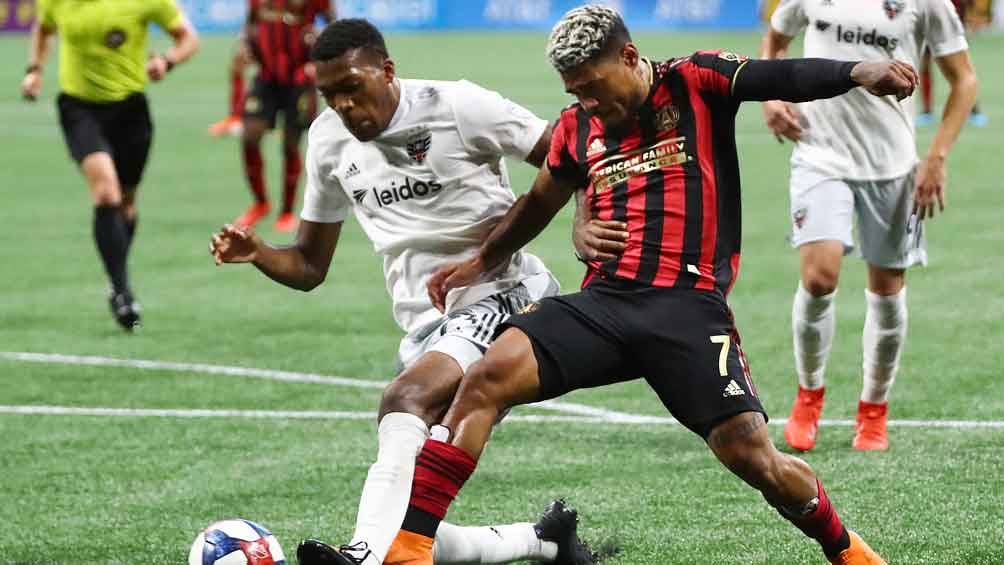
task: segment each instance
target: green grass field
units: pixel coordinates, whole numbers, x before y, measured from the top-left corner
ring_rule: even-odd
[[[148,90],[157,124],[156,142],[140,196],[141,223],[131,262],[133,285],[145,308],[145,328],[135,336],[122,335],[107,312],[106,283],[92,242],[90,197],[64,146],[53,103],[57,90],[55,64],[49,64],[44,99],[30,106],[16,96],[27,41],[22,37],[0,39],[0,111],[4,240],[0,281],[0,350],[236,366],[384,381],[392,377],[399,331],[393,322],[378,260],[356,225],[346,227],[326,284],[308,295],[280,287],[247,266],[214,267],[206,251],[210,233],[249,203],[235,139],[209,139],[205,128],[226,110],[226,70],[232,39],[206,36],[198,58]],[[0,414],[0,563],[182,564],[195,533],[214,520],[238,515],[272,528],[289,552],[306,535],[347,542],[366,470],[376,453],[373,419],[59,415],[17,414],[7,407]],[[821,475],[846,524],[859,531],[895,565],[1004,564],[1004,441],[1002,249],[1004,114],[1004,78],[996,52],[1004,49],[1004,36],[979,36],[972,43],[990,127],[965,130],[950,159],[949,211],[929,225],[931,266],[910,273],[910,336],[891,409],[893,419],[999,422],[996,428],[894,427],[888,454],[860,454],[849,449],[853,429],[843,424],[823,428],[818,448],[805,457]],[[819,550],[716,462],[700,440],[679,426],[580,422],[511,422],[500,427],[477,472],[451,510],[450,521],[467,524],[533,520],[549,499],[562,495],[581,510],[583,537],[622,548],[614,564],[795,564],[823,562]],[[96,408],[373,412],[380,389],[221,375],[197,370],[161,370],[19,361],[0,355],[0,405]],[[796,390],[791,357],[790,306],[797,279],[797,257],[788,247],[787,160],[791,146],[779,146],[765,129],[757,104],[746,105],[737,125],[744,184],[744,267],[731,299],[756,380],[769,413],[785,418]],[[501,92],[552,118],[568,100],[543,58],[543,34],[394,35],[389,42],[402,76],[472,80]],[[847,259],[839,301],[838,335],[830,361],[826,418],[852,419],[860,386],[863,264]],[[642,50],[659,58],[721,47],[753,53],[757,34],[667,34],[638,37]],[[625,413],[662,416],[665,410],[643,383],[570,394],[566,401]],[[571,291],[582,274],[570,247],[569,210],[531,245]],[[266,157],[270,192],[278,198],[278,149],[271,139]],[[527,187],[534,171],[514,165],[514,186]],[[516,414],[562,414],[533,407]],[[920,133],[923,150],[932,130]]]

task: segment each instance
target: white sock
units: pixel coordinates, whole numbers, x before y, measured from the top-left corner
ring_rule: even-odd
[[[887,296],[877,295],[865,289],[867,307],[862,339],[863,349],[863,387],[860,399],[865,402],[874,403],[883,403],[887,401],[899,367],[899,362],[907,331],[908,316],[906,298],[905,286],[899,293]]]
[[[441,522],[437,531],[433,548],[433,560],[437,565],[448,564],[486,564],[507,563],[520,560],[532,560],[553,561],[557,555],[557,543],[539,540],[532,524],[528,523],[478,527],[463,527]]]
[[[800,386],[813,391],[824,386],[824,374],[827,360],[831,349],[835,328],[835,297],[838,291],[819,297],[815,297],[805,290],[800,281],[794,299],[792,313],[792,324],[795,364]]]
[[[378,428],[379,446],[377,458],[369,470],[361,495],[355,530],[351,544],[365,542],[372,555],[365,563],[382,563],[400,528],[409,504],[416,458],[429,434],[428,428],[421,418],[407,413],[396,412],[385,415]]]

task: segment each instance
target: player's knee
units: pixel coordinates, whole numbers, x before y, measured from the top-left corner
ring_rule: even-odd
[[[833,267],[826,265],[813,265],[804,267],[802,284],[806,291],[813,296],[817,297],[832,294],[837,288],[839,280],[839,267]]]

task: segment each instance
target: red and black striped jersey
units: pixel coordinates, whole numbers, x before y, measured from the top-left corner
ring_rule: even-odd
[[[733,95],[731,83],[748,59],[728,52],[697,52],[693,56],[650,64],[652,83],[648,96],[630,124],[609,132],[598,118],[590,116],[577,102],[563,111],[555,128],[547,164],[554,178],[583,187],[595,218],[625,222],[629,236],[626,248],[619,258],[604,262],[590,262],[584,286],[595,274],[661,287],[678,287],[729,292],[738,273],[740,253],[740,181],[734,122],[740,101]]]
[[[249,40],[255,57],[259,65],[259,78],[288,85],[302,85],[309,81],[304,72],[304,66],[309,60],[309,46],[306,38],[314,32],[314,23],[318,15],[324,15],[330,13],[330,0],[249,0],[250,18]]]

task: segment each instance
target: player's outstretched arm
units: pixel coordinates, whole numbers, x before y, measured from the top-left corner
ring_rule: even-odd
[[[772,60],[750,60],[736,72],[733,83],[733,95],[740,100],[783,100],[791,102],[801,102],[838,96],[858,86],[864,87],[872,94],[877,96],[894,95],[901,100],[911,95],[919,80],[916,71],[907,63],[893,60],[850,62],[816,58]]]
[[[476,281],[485,273],[495,268],[514,253],[531,241],[548,225],[558,211],[566,204],[576,188],[560,181],[552,176],[548,167],[544,166],[540,170],[530,191],[519,198],[483,243],[478,254],[469,260],[444,267],[434,273],[426,285],[433,304],[441,311],[445,310],[445,300],[449,290],[469,285]]]
[[[271,246],[251,229],[227,225],[211,237],[210,251],[217,265],[225,263],[251,263],[268,277],[286,286],[304,291],[310,291],[324,281],[339,238],[342,222],[332,223],[320,223],[301,220],[296,241],[292,246]]]

